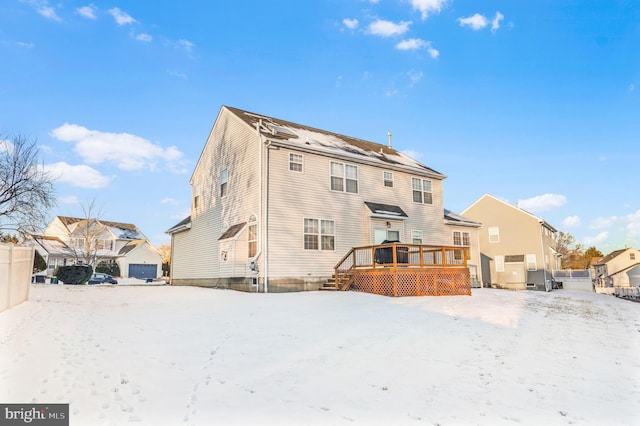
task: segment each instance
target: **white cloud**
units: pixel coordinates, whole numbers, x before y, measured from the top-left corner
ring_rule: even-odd
[[[73,195],[68,196],[58,197],[57,200],[62,204],[77,204],[81,203],[77,196]]]
[[[167,70],[167,74],[173,77],[175,77],[183,79],[187,79],[187,75],[183,73],[176,71],[171,70]]]
[[[352,29],[352,30],[357,28],[359,24],[359,21],[356,19],[349,19],[347,18],[342,20],[343,23],[347,28]]]
[[[500,23],[504,18],[504,14],[503,16],[500,12],[496,12],[496,14],[493,20],[492,21],[491,31],[493,32],[497,31],[500,27]]]
[[[562,221],[562,225],[566,227],[579,227],[581,224],[581,218],[578,216],[573,215],[575,216],[569,216]]]
[[[458,19],[460,26],[468,26],[477,31],[482,29],[486,27],[489,23],[488,19],[484,16],[477,13],[469,17],[463,18],[462,17]]]
[[[411,4],[414,10],[417,10],[421,12],[421,16],[423,20],[427,19],[428,15],[434,13],[440,13],[442,9],[450,0],[411,0]]]
[[[85,18],[94,20],[97,19],[96,13],[97,9],[93,4],[91,4],[86,6],[80,7],[76,9],[76,13]]]
[[[608,228],[614,226],[618,221],[620,219],[616,216],[609,216],[611,217],[601,218],[597,218],[591,221],[588,227],[590,229],[594,230]]]
[[[427,50],[430,56],[435,59],[439,56],[439,51],[432,47],[431,42],[417,38],[413,38],[409,39],[403,40],[395,45],[396,49],[401,50],[418,50],[423,49]]]
[[[412,21],[402,21],[398,24],[386,20],[378,19],[370,24],[368,29],[368,33],[384,37],[388,37],[396,35],[401,35],[408,31]]]
[[[423,154],[417,151],[411,150],[404,150],[400,152],[406,156],[419,161],[423,156]]]
[[[187,40],[181,39],[174,43],[174,46],[177,48],[183,49],[189,52],[191,52],[195,44]]]
[[[566,202],[566,198],[564,195],[547,193],[542,195],[533,197],[528,199],[520,200],[517,203],[518,207],[533,212],[539,212],[551,210],[558,207],[563,206]]]
[[[7,140],[0,140],[0,153],[6,152],[7,153],[13,150],[14,145],[13,144],[13,143]]]
[[[189,207],[178,212],[171,215],[170,217],[171,219],[182,220],[191,215],[191,210]]]
[[[28,48],[30,48],[29,49],[34,47],[34,45],[33,43],[25,42],[16,42],[17,45],[21,47]]]
[[[588,236],[583,238],[583,243],[588,246],[594,246],[598,244],[601,244],[608,239],[609,235],[608,231],[604,231],[595,236]]]
[[[78,187],[92,189],[97,189],[106,187],[112,179],[105,176],[95,169],[86,165],[71,165],[63,162],[44,165],[44,170],[51,174],[52,178],[56,179],[56,181],[66,183]]]
[[[124,12],[120,9],[116,7],[115,8],[109,9],[107,13],[111,14],[114,19],[118,25],[122,25],[131,24],[135,22],[136,22],[136,20],[126,13]]]
[[[37,13],[46,18],[57,21],[61,21],[61,18],[57,14],[54,8],[49,5],[48,0],[22,0],[26,3],[30,5],[35,9]]]
[[[405,72],[405,76],[409,81],[409,87],[413,87],[414,86],[422,79],[424,75],[423,72],[419,72],[411,71],[406,73]]]
[[[75,143],[75,150],[88,164],[97,164],[105,162],[113,163],[122,170],[140,170],[145,169],[154,170],[157,166],[158,161],[162,161],[169,170],[176,173],[186,173],[185,162],[183,155],[175,146],[164,148],[141,137],[126,133],[114,133],[91,130],[79,125],[67,123],[51,131],[50,135],[58,140]]]
[[[146,33],[142,33],[138,34],[131,33],[132,36],[137,40],[147,42],[151,42],[152,40],[152,36]]]
[[[161,204],[165,204],[176,205],[178,204],[178,201],[170,197],[166,197],[161,200]]]

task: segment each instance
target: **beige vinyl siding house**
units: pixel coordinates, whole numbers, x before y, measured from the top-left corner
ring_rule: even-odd
[[[594,266],[595,277],[594,278],[594,286],[599,290],[608,288],[619,289],[634,289],[637,294],[637,290],[640,286],[640,250],[632,248],[617,250],[609,254],[596,264]]]
[[[483,224],[479,231],[479,245],[481,254],[488,260],[489,267],[484,269],[483,281],[488,281],[493,287],[511,289],[524,289],[549,290],[553,287],[553,272],[559,269],[559,259],[556,250],[556,229],[543,220],[526,211],[488,194],[486,194],[461,213],[466,217]]]
[[[47,274],[52,275],[56,267],[85,262],[90,258],[89,262],[94,269],[99,262],[117,263],[122,277],[155,278],[162,276],[162,256],[143,234],[138,227],[132,224],[94,219],[89,220],[80,218],[61,216],[56,216],[49,224],[42,235],[32,235],[23,242],[24,245],[32,246],[41,254],[48,264]],[[95,231],[85,232],[87,226],[95,227]],[[91,236],[92,242],[84,241],[87,235]],[[90,252],[90,256],[85,255]]]
[[[389,239],[411,244],[413,236],[420,234],[424,244],[451,245],[453,236],[445,222],[442,189],[442,174],[400,153],[391,147],[237,109],[223,105],[190,180],[193,201],[191,216],[167,231],[172,237],[172,257],[171,280],[173,285],[213,286],[243,290],[276,292],[306,290],[316,290],[332,276],[336,264],[351,248],[376,244]]]

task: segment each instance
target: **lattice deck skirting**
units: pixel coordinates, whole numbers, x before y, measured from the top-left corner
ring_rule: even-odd
[[[353,281],[350,288],[351,290],[389,296],[434,296],[457,295],[471,295],[471,282],[468,268],[382,268],[360,269],[354,270]]]

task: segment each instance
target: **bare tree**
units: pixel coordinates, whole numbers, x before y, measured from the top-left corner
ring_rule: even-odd
[[[13,136],[11,142],[0,134],[0,230],[13,230],[23,235],[34,232],[46,224],[47,211],[56,204],[53,185],[53,179],[44,169],[43,165],[39,163],[39,150],[35,140],[30,140],[21,135]]]
[[[107,249],[104,245],[104,235],[107,231],[105,226],[101,222],[103,213],[102,208],[96,206],[95,198],[91,202],[81,204],[83,214],[83,218],[69,236],[70,241],[76,257],[76,262],[81,261],[86,264],[90,265],[94,268],[102,259],[101,254]]]

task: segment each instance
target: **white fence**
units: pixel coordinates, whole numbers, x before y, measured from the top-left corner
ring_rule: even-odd
[[[591,271],[587,269],[588,270],[558,270],[553,272],[554,280],[558,282],[562,282],[562,287],[567,290],[594,291],[592,282]]]
[[[28,299],[34,260],[34,249],[31,247],[18,247],[8,244],[4,244],[0,243],[0,312],[22,303]]]

